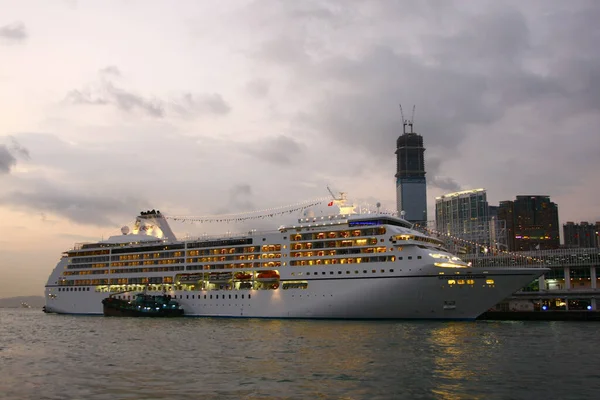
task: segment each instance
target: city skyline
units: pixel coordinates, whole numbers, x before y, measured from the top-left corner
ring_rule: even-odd
[[[520,193],[547,193],[560,207],[560,221],[599,221],[597,172],[600,167],[600,142],[596,133],[600,124],[600,61],[594,40],[600,8],[595,1],[561,2],[429,2],[347,1],[297,2],[266,1],[192,2],[140,1],[70,1],[52,2],[0,0],[0,81],[2,85],[0,131],[0,265],[1,296],[40,294],[48,275],[62,253],[76,242],[97,240],[117,233],[142,210],[158,209],[169,215],[203,215],[264,209],[327,196],[327,187],[393,211],[396,203],[394,143],[403,130],[398,104],[416,105],[415,124],[426,145],[427,213],[433,217],[435,198],[446,192],[485,186],[491,205]],[[250,226],[173,224],[177,235],[245,230]],[[277,228],[278,221],[268,221],[254,228]]]

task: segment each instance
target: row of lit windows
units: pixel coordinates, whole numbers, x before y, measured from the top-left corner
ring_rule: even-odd
[[[290,246],[292,250],[306,250],[328,248],[336,248],[345,247],[374,245],[378,245],[378,239],[373,237],[371,238],[354,239],[334,240],[328,240],[316,242],[307,242],[295,243]],[[379,241],[384,242],[384,240],[382,239]]]
[[[185,266],[175,266],[171,267],[154,267],[136,268],[118,269],[110,270],[110,273],[117,274],[131,273],[152,272],[180,271],[185,270]]]
[[[158,265],[173,264],[177,264],[184,263],[185,260],[182,258],[177,259],[154,260],[139,261],[121,262],[113,262],[111,266],[114,267],[125,267],[129,266],[150,265]]]
[[[457,285],[469,285],[473,286],[475,284],[475,280],[471,279],[449,279],[446,281],[450,286]],[[485,285],[483,286],[487,285],[492,287],[495,285],[495,281],[492,279],[486,279]]]
[[[82,251],[77,251],[69,252],[68,255],[70,257],[80,257],[89,256],[102,255],[109,254],[110,250],[106,249],[107,250]]]
[[[282,288],[283,290],[294,289],[307,289],[308,287],[308,282],[306,281],[288,281],[283,283],[282,284]]]
[[[91,275],[102,274],[106,274],[110,271],[105,269],[103,270],[89,270],[69,271],[65,271],[62,273],[64,276],[77,275]]]
[[[418,241],[432,244],[436,245],[441,246],[444,244],[442,242],[436,239],[431,238],[412,235],[404,234],[400,234],[402,235],[396,235],[393,237],[393,241],[408,241],[406,240]]]
[[[203,295],[197,295],[198,299],[201,299],[201,296],[203,296],[203,299],[213,299],[213,295],[215,299],[219,299],[219,295],[217,294],[215,295],[211,294],[209,295],[205,294]],[[231,294],[227,295],[223,294],[222,296],[221,294],[221,299],[226,299],[228,295],[228,299],[238,299],[238,294],[232,295]],[[192,301],[194,299],[195,295],[186,295],[186,299],[190,299],[190,296],[191,296]],[[242,300],[245,298],[245,294],[240,294]],[[247,294],[247,298],[251,300],[251,294]],[[183,295],[179,295],[179,299],[183,299]],[[177,298],[177,296],[174,297]]]
[[[252,260],[256,259],[280,258],[282,257],[281,253],[264,253],[260,255],[251,255],[245,256],[246,255],[235,256],[226,256],[208,257],[188,258],[187,262],[191,263],[202,262],[222,262],[229,261]]]
[[[190,265],[186,267],[186,270],[206,270],[223,269],[246,268],[276,267],[284,266],[286,265],[285,261],[283,264],[279,261],[270,261],[272,262],[267,262],[259,263],[261,262],[247,263],[233,264],[199,265]]]
[[[145,260],[162,258],[160,259],[169,258],[182,257],[185,252],[179,251],[169,251],[165,252],[159,252],[140,254],[131,254],[116,256],[112,256],[111,259],[113,261],[119,261],[138,260],[143,259]]]
[[[187,255],[190,256],[214,255],[237,254],[260,253],[260,247],[254,246],[249,247],[221,248],[213,249],[191,250],[187,251]]]
[[[59,281],[59,286],[69,286],[92,285],[110,285],[145,284],[173,284],[174,280],[172,276],[165,276],[163,277],[146,277],[124,278],[99,279],[71,280],[63,280]]]
[[[340,231],[320,232],[299,234],[291,235],[290,240],[293,241],[318,240],[323,239],[340,238],[344,238],[365,236],[378,235],[382,235],[386,233],[386,227],[378,227],[376,228],[361,229],[346,231]]]
[[[231,295],[232,294],[226,295],[221,295],[221,297],[217,294],[218,295],[209,294],[211,295],[201,295],[197,295],[197,299],[200,300],[202,296],[203,296],[203,299],[213,299],[213,295],[215,299],[226,299],[228,295],[228,299],[238,299],[238,295],[241,300],[246,298],[251,299],[251,294],[246,294],[248,295],[243,294],[237,295],[239,294]],[[133,296],[129,295],[119,295],[115,298],[126,300],[131,300]],[[188,295],[184,298],[193,300],[196,298],[196,295]],[[183,299],[183,295],[179,295],[179,299]],[[177,299],[177,295],[175,295],[173,299]]]
[[[108,267],[108,263],[97,263],[95,264],[81,264],[67,265],[67,269],[77,269],[96,268],[101,268]]]
[[[339,271],[321,271],[321,275],[333,275],[337,272],[338,275],[343,275],[344,271],[337,270]],[[293,276],[301,276],[305,275],[310,276],[311,272],[293,272],[290,274]],[[346,270],[344,274],[348,275],[352,274],[352,271]],[[360,270],[355,270],[353,271],[355,275],[360,274]],[[362,270],[363,275],[364,274],[369,274],[368,270]],[[373,269],[369,272],[373,273],[377,273],[377,269]],[[379,269],[380,273],[386,273],[385,269]],[[316,276],[319,275],[319,272],[312,272],[312,274]],[[395,269],[389,269],[389,273],[393,273]]]
[[[367,254],[376,253],[383,253],[387,252],[387,247],[383,246],[378,247],[371,247],[351,249],[329,250],[314,251],[298,252],[291,252],[289,257],[296,257],[333,256],[340,254],[358,254],[363,253]],[[393,252],[393,247],[388,250]]]
[[[109,256],[99,256],[95,257],[78,257],[70,258],[69,261],[70,264],[95,263],[93,262],[105,262],[109,261]]]
[[[344,258],[321,259],[313,260],[296,260],[290,261],[290,266],[306,266],[321,265],[344,264],[361,263],[384,262],[392,262],[396,260],[396,256],[376,256],[372,257],[366,257]]]
[[[270,245],[264,245],[261,247],[257,246],[241,247],[233,247],[212,249],[192,250],[187,251],[187,256],[213,255],[238,254],[248,253],[269,252],[281,251],[283,245],[279,244],[274,244]],[[283,248],[287,248],[284,245]]]

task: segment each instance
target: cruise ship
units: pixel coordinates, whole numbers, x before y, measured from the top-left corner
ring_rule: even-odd
[[[472,320],[548,270],[542,268],[474,267],[447,251],[441,241],[417,230],[404,219],[378,212],[360,213],[342,199],[335,199],[335,214],[315,217],[301,217],[295,225],[284,225],[270,232],[251,231],[242,235],[178,240],[161,212],[153,210],[140,213],[131,229],[123,226],[121,234],[95,243],[78,244],[64,253],[49,277],[45,289],[47,313],[103,315],[102,300],[110,296],[127,300],[142,292],[150,294],[169,294],[183,307],[185,316],[196,317],[316,318],[325,319],[421,319]]]

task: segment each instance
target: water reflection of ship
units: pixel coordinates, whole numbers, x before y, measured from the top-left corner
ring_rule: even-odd
[[[432,330],[430,340],[435,349],[435,356],[433,360],[435,364],[433,372],[440,379],[434,379],[437,383],[432,389],[434,394],[443,398],[454,399],[454,393],[464,393],[465,388],[460,386],[466,385],[469,380],[477,376],[481,371],[470,370],[466,366],[470,364],[466,360],[471,357],[476,357],[476,355],[468,351],[465,345],[473,334],[468,325],[463,323],[451,323],[443,327]]]

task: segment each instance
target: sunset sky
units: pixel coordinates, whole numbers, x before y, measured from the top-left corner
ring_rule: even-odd
[[[416,104],[415,130],[424,136],[430,219],[435,197],[458,189],[487,188],[490,205],[523,194],[547,194],[558,204],[560,221],[600,221],[600,1],[452,1],[336,0],[328,1],[239,0],[167,1],[137,0],[105,1],[57,1],[0,0],[0,297],[42,294],[46,279],[62,253],[76,242],[98,240],[117,233],[142,210],[157,208],[167,215],[205,215],[266,209],[327,196],[327,184],[361,202],[381,202],[388,210],[395,207],[395,142],[403,127],[398,105],[402,103],[407,117]],[[249,225],[205,226],[178,223],[172,225],[178,235],[248,230]],[[275,219],[259,227],[276,228],[281,224]]]

